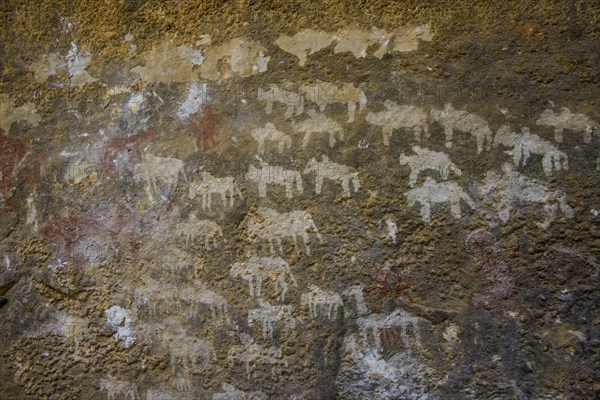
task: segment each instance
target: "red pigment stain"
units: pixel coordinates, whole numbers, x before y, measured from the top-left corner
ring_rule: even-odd
[[[43,232],[47,237],[54,241],[58,249],[59,256],[65,261],[67,266],[71,263],[78,264],[86,261],[87,257],[84,250],[79,245],[83,242],[98,241],[111,244],[115,251],[115,262],[122,267],[135,266],[139,264],[140,256],[139,252],[140,246],[138,231],[143,231],[149,229],[149,224],[145,223],[130,207],[123,205],[117,205],[101,213],[95,218],[90,218],[84,215],[73,213],[53,216],[45,225]]]
[[[63,258],[68,258],[76,262],[80,261],[84,258],[82,254],[78,254],[75,250],[75,246],[89,235],[88,230],[96,231],[98,233],[98,226],[90,219],[80,215],[74,214],[68,214],[66,215],[56,215],[49,219],[43,230],[44,234],[51,239],[57,239],[61,242],[62,248],[62,254]]]
[[[211,105],[204,105],[202,116],[200,119],[196,113],[191,118],[191,127],[193,136],[195,141],[195,145],[197,149],[200,142],[201,151],[209,151],[215,148],[219,143],[217,136],[217,129],[221,119],[221,115],[218,113],[214,113]]]
[[[371,312],[376,312],[391,305],[398,300],[403,300],[412,303],[413,299],[410,293],[413,283],[408,269],[399,261],[387,265],[374,275],[372,280],[372,284],[365,289],[364,294],[365,300]]]
[[[152,129],[142,131],[130,136],[113,138],[107,141],[104,147],[104,153],[102,158],[101,165],[103,172],[111,176],[115,176],[115,167],[112,161],[124,152],[127,160],[136,163],[141,161],[142,155],[142,146],[157,137],[156,132]]]

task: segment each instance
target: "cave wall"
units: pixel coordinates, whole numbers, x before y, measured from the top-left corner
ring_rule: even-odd
[[[2,28],[0,32],[0,398],[5,399],[233,399],[591,399],[599,395],[600,115],[600,3],[593,1],[370,1],[366,2],[252,1],[5,1],[0,6]]]

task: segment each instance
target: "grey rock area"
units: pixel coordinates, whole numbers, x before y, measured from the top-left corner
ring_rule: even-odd
[[[46,399],[133,400],[509,399],[554,400],[594,399],[600,397],[600,2],[587,0],[504,3],[473,1],[327,2],[291,1],[21,1],[5,0],[0,8],[0,398],[8,400]]]

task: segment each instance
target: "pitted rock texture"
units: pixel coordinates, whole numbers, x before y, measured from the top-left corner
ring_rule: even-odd
[[[511,4],[476,1],[326,2],[288,1],[6,1],[0,3],[0,327],[0,398],[5,399],[167,400],[172,399],[591,399],[600,396],[598,293],[600,289],[600,3],[593,1],[523,1]]]

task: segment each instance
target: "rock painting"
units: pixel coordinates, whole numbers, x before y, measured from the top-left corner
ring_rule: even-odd
[[[288,238],[293,242],[295,248],[298,249],[298,236],[303,240],[304,248],[307,255],[310,255],[310,234],[313,233],[322,244],[323,239],[316,226],[310,214],[304,211],[298,210],[285,213],[280,213],[274,210],[263,207],[259,207],[254,215],[249,216],[247,224],[247,232],[254,243],[259,239],[268,241],[271,254],[275,255],[275,243],[280,253],[283,253],[282,243],[283,239]]]
[[[430,170],[437,171],[442,180],[448,180],[450,172],[457,176],[461,176],[462,172],[460,168],[450,160],[450,158],[444,153],[431,150],[416,145],[411,148],[415,154],[408,156],[402,153],[399,160],[401,165],[407,165],[410,167],[411,171],[409,178],[409,186],[414,187],[421,173]]]
[[[308,116],[309,117],[299,122],[293,122],[292,126],[295,132],[300,133],[304,133],[304,137],[302,143],[302,147],[306,148],[310,141],[312,135],[316,133],[327,133],[329,136],[329,146],[334,147],[339,139],[339,141],[344,140],[344,134],[342,126],[337,121],[326,116],[325,114],[317,112],[316,110],[311,109],[307,111]]]
[[[567,155],[552,144],[536,135],[530,133],[529,128],[525,127],[521,127],[521,135],[514,132],[506,125],[500,128],[496,134],[494,141],[495,145],[501,144],[506,147],[512,147],[512,153],[515,166],[519,167],[520,165],[525,166],[531,154],[542,155],[542,164],[543,170],[546,175],[552,175],[553,171],[568,170],[568,159]]]
[[[254,296],[259,298],[262,296],[263,282],[268,280],[272,282],[276,291],[280,292],[279,297],[281,301],[285,300],[289,286],[297,286],[296,280],[290,270],[289,265],[286,261],[279,257],[264,257],[252,256],[247,261],[234,263],[230,269],[230,276],[234,278],[240,278],[244,280],[248,283],[250,296]]]
[[[514,171],[510,164],[505,163],[502,168],[502,175],[494,171],[489,171],[486,175],[480,190],[485,199],[493,208],[502,222],[506,223],[509,220],[511,211],[521,206],[533,203],[542,205],[546,215],[544,221],[537,224],[543,229],[548,228],[555,219],[559,209],[563,212],[566,218],[570,219],[574,218],[574,209],[567,203],[565,194],[561,191],[555,191],[549,190],[540,180],[528,178],[517,171]]]
[[[180,174],[187,180],[183,162],[179,159],[167,157],[158,157],[148,153],[144,155],[143,161],[135,166],[134,174],[136,181],[143,181],[146,185],[146,193],[152,202],[156,196],[160,197],[163,201],[167,199],[165,196],[169,196],[176,187],[179,181]]]
[[[321,194],[323,183],[326,178],[341,185],[346,197],[351,197],[350,183],[352,183],[352,187],[354,192],[358,191],[360,187],[360,182],[357,171],[353,168],[330,161],[328,156],[322,154],[321,161],[316,161],[315,157],[309,161],[303,173],[305,174],[314,173],[315,175],[315,194]]]
[[[405,193],[409,206],[413,206],[418,202],[421,206],[420,212],[422,221],[427,223],[431,223],[431,209],[433,205],[440,204],[449,203],[451,213],[455,219],[461,218],[461,201],[468,205],[470,208],[475,209],[476,205],[469,195],[462,190],[459,185],[454,182],[449,181],[441,182],[436,182],[433,178],[427,177],[422,185],[411,190]]]
[[[476,139],[477,149],[478,154],[484,150],[490,150],[493,140],[493,134],[487,122],[479,116],[462,110],[456,110],[449,102],[442,110],[436,109],[431,110],[431,114],[432,120],[437,122],[443,127],[446,139],[446,148],[452,148],[454,135],[455,131],[467,133]]]
[[[325,111],[328,105],[340,103],[347,104],[348,110],[348,123],[354,122],[357,104],[361,113],[366,110],[367,100],[364,92],[351,83],[343,83],[339,84],[322,81],[315,82],[317,83],[301,85],[300,92],[304,94],[306,100],[310,101],[317,104],[321,112]]]
[[[202,210],[211,210],[213,194],[219,194],[221,198],[223,207],[233,207],[234,202],[234,198],[236,194],[243,200],[243,197],[233,177],[225,177],[221,178],[213,176],[209,173],[205,171],[201,173],[202,179],[200,182],[192,182],[189,189],[188,196],[191,200],[192,199],[199,195],[202,197]],[[229,203],[227,200],[229,197]]]
[[[383,103],[387,110],[376,112],[369,112],[366,117],[366,121],[371,124],[382,127],[383,137],[383,143],[385,147],[389,146],[392,133],[396,130],[404,128],[412,129],[417,141],[421,141],[422,137],[427,138],[430,136],[428,123],[429,117],[426,111],[420,107],[409,105],[399,105],[391,100],[387,100]]]
[[[302,294],[301,297],[301,306],[308,308],[309,317],[314,318],[325,317],[330,320],[334,320],[338,318],[338,310],[343,307],[343,302],[341,296],[336,292],[324,290],[313,284],[308,287],[309,291]]]
[[[278,185],[284,187],[286,196],[288,198],[292,198],[294,187],[298,193],[302,193],[303,189],[302,178],[300,172],[294,170],[286,169],[280,166],[269,165],[261,159],[259,161],[261,167],[258,168],[251,164],[245,176],[246,180],[258,184],[258,197],[267,197],[267,185]]]
[[[271,84],[267,90],[260,88],[258,89],[257,100],[266,102],[266,108],[265,110],[267,115],[271,115],[273,110],[274,103],[280,103],[286,107],[286,110],[284,114],[285,118],[288,119],[295,115],[296,116],[301,115],[304,110],[304,97],[297,93],[280,88],[277,84]]]
[[[211,220],[204,219],[200,220],[196,215],[191,213],[189,216],[187,221],[178,223],[176,229],[176,234],[185,237],[186,243],[194,242],[199,237],[204,239],[204,245],[205,249],[210,249],[210,243],[212,240],[212,247],[217,248],[219,244],[219,239],[224,240],[222,231],[218,224]]]
[[[292,145],[292,140],[291,136],[277,129],[273,123],[267,122],[264,127],[255,128],[251,133],[251,136],[255,139],[258,144],[258,154],[262,155],[265,151],[265,146],[266,142],[276,142],[279,153],[282,153],[285,149],[290,150]]]
[[[563,107],[559,113],[555,113],[553,110],[547,109],[544,110],[536,122],[537,125],[544,125],[554,127],[554,139],[559,143],[563,141],[563,132],[566,130],[578,133],[581,132],[583,135],[583,139],[584,143],[591,143],[592,137],[592,133],[600,127],[599,123],[593,120],[584,114],[572,113],[569,108]]]

